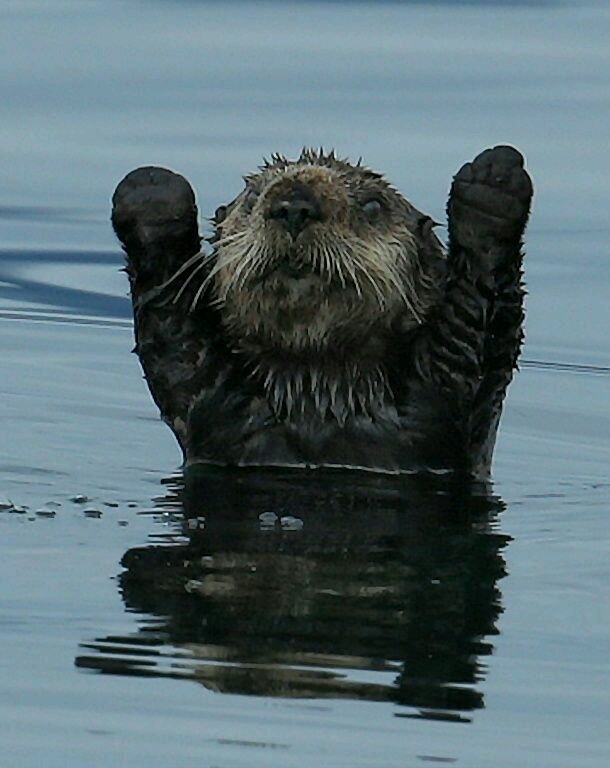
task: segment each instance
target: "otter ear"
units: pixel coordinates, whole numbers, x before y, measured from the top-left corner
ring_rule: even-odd
[[[416,235],[417,245],[421,263],[424,267],[425,271],[431,276],[436,275],[435,280],[441,279],[446,269],[445,249],[434,231],[435,227],[443,226],[427,215],[422,214],[417,218],[416,225]]]
[[[433,229],[441,225],[440,223],[435,221],[430,217],[426,215],[422,215],[417,221],[417,226],[419,234],[424,238],[428,238],[431,234]]]
[[[210,219],[211,223],[216,227],[222,224],[234,208],[243,192],[228,203],[219,205],[216,209],[213,216]]]
[[[213,218],[213,224],[217,225],[223,222],[227,215],[228,205],[222,205],[217,207]]]
[[[223,223],[234,207],[236,203],[237,197],[236,199],[227,204],[222,204],[217,207],[213,215],[209,220],[213,227],[213,232],[206,239],[208,243],[215,244],[222,236]]]

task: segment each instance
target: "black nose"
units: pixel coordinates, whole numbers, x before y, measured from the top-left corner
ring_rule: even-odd
[[[295,183],[289,190],[285,190],[272,201],[268,209],[267,218],[277,221],[295,237],[309,224],[322,219],[322,214],[320,206],[313,194],[305,185]]]

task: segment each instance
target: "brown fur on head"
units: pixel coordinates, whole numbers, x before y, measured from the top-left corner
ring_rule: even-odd
[[[382,176],[358,164],[353,165],[330,154],[305,149],[295,162],[276,154],[257,173],[245,178],[245,188],[231,204],[217,212],[212,269],[207,279],[220,310],[223,324],[239,349],[259,353],[266,350],[297,356],[325,352],[346,354],[353,348],[360,360],[377,358],[389,329],[399,323],[403,331],[422,323],[439,298],[438,271],[443,259],[442,247],[426,226],[422,237],[422,216]],[[302,207],[304,220],[293,226],[284,216],[292,204]],[[430,237],[434,258],[430,261]],[[421,259],[426,241],[426,259]]]

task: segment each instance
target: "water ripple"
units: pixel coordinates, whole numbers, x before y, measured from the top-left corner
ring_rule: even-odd
[[[11,319],[47,320],[55,322],[68,322],[76,318],[81,322],[103,319],[126,323],[131,316],[131,306],[127,297],[113,294],[114,287],[104,292],[90,288],[95,277],[91,272],[93,267],[111,276],[113,270],[123,265],[119,252],[76,252],[56,251],[48,252],[9,250],[1,250],[0,255],[0,317]]]

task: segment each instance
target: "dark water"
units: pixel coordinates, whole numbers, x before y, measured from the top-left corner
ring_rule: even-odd
[[[609,765],[610,671],[609,511],[610,459],[609,222],[610,11],[605,3],[351,3],[1,2],[0,250],[0,766],[416,766],[428,763],[465,766],[599,768]],[[441,220],[451,173],[481,149],[502,141],[523,149],[536,184],[535,208],[527,238],[528,316],[523,368],[511,388],[496,454],[493,488],[469,494],[448,484],[317,474],[314,480],[286,474],[212,472],[181,485],[178,450],[148,396],[134,355],[121,259],[108,224],[109,197],[121,176],[140,163],[162,164],[183,172],[193,181],[204,216],[239,191],[240,177],[273,150],[295,155],[303,144],[331,146],[384,172],[420,207]]]

